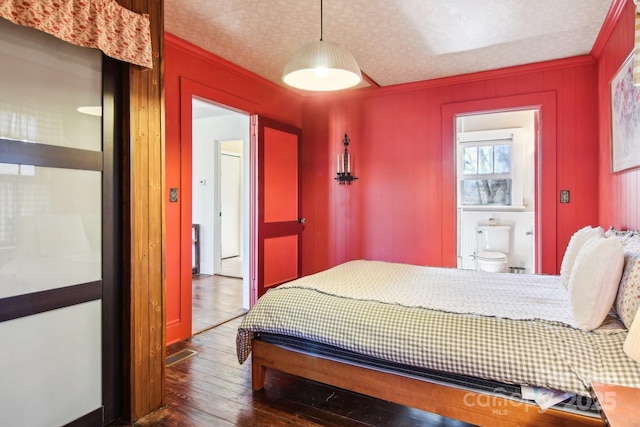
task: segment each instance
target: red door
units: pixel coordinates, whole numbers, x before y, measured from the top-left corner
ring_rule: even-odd
[[[297,128],[255,115],[252,119],[256,165],[253,176],[254,182],[253,188],[257,189],[257,209],[252,212],[255,222],[253,233],[257,232],[256,238],[251,240],[255,243],[251,278],[252,282],[252,304],[270,288],[299,277],[301,273],[301,237],[304,221],[301,217],[301,187],[298,173],[300,154],[301,130]]]

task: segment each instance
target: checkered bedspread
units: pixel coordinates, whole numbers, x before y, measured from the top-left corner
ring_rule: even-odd
[[[239,328],[237,338],[237,355],[242,364],[250,354],[252,341],[256,333],[265,332],[302,338],[334,346],[383,360],[514,384],[535,386],[571,392],[588,397],[588,383],[592,381],[640,387],[640,365],[626,356],[622,348],[627,331],[621,330],[604,333],[585,332],[560,322],[548,320],[514,320],[497,316],[448,312],[424,307],[420,303],[408,306],[397,303],[340,296],[310,286],[298,287],[293,283],[273,289],[266,293],[248,313]],[[503,281],[520,275],[498,274]],[[318,275],[333,274],[329,270]]]

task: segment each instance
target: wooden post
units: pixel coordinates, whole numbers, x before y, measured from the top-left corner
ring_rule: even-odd
[[[164,291],[165,273],[164,250],[164,182],[165,148],[164,123],[163,0],[118,0],[119,4],[135,12],[149,14],[153,49],[153,70],[133,65],[126,66],[123,102],[124,178],[124,207],[125,241],[124,292],[125,297],[124,308],[125,347],[124,363],[125,367],[123,417],[135,420],[165,405],[165,388],[164,384],[166,349],[165,344],[165,295]]]

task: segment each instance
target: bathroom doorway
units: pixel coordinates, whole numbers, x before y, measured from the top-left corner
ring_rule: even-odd
[[[192,289],[192,335],[208,329],[245,313],[249,305],[248,242],[249,212],[249,167],[248,156],[250,140],[250,116],[194,96],[192,100],[192,221],[199,231],[199,235],[193,239],[198,241],[197,250],[194,242]]]
[[[457,116],[455,120],[456,135],[455,154],[456,158],[457,226],[457,268],[476,269],[475,255],[478,249],[476,245],[477,226],[488,225],[499,225],[508,226],[510,230],[506,272],[536,273],[536,163],[535,159],[539,125],[538,121],[539,113],[537,109],[490,112],[478,112]]]

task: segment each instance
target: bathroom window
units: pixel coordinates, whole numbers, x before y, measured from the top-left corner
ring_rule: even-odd
[[[463,205],[492,205],[511,206],[511,193],[512,179],[478,179],[476,180],[462,180]]]
[[[500,129],[488,131],[467,132],[458,134],[458,202],[460,206],[480,207],[487,206],[504,206],[515,207],[522,206],[522,149],[520,139],[520,129]]]
[[[475,146],[467,146],[463,147],[463,161],[464,159],[463,175],[484,175],[509,174],[510,170],[510,145],[505,144],[503,145]]]
[[[512,184],[511,173],[510,140],[491,144],[475,145],[471,142],[462,144],[462,167],[461,196],[463,205],[501,205],[508,206],[512,204],[511,192]]]

